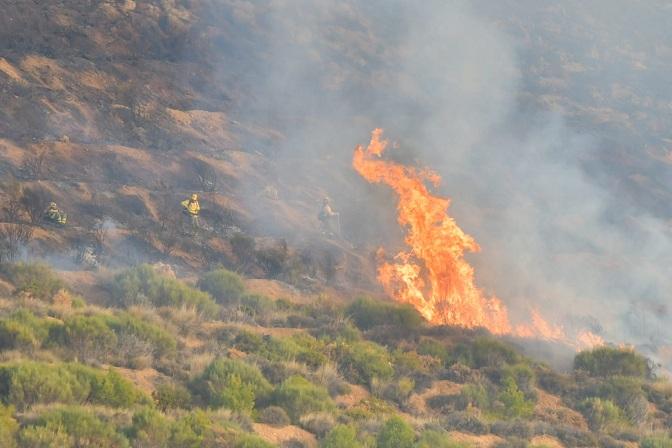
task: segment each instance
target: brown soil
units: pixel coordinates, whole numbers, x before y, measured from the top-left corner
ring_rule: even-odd
[[[296,426],[291,425],[283,427],[277,427],[260,423],[255,423],[253,426],[256,433],[269,442],[279,446],[282,443],[292,440],[296,440],[300,441],[308,448],[317,448],[318,444],[316,437],[312,434]]]

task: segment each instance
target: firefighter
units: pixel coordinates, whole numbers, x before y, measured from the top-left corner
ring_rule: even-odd
[[[184,213],[190,217],[192,227],[196,229],[200,227],[199,215],[200,211],[200,205],[198,201],[198,195],[194,193],[190,198],[185,200],[180,203],[184,208]]]
[[[50,202],[49,206],[45,212],[45,218],[47,221],[57,225],[65,225],[67,222],[67,215],[61,211],[60,211],[55,202]]]
[[[323,200],[323,204],[318,217],[322,225],[323,229],[323,233],[331,234],[332,235],[335,233],[340,235],[340,214],[332,209],[330,200],[327,196]]]

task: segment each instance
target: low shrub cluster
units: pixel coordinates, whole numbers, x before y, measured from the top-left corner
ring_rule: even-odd
[[[37,263],[16,263],[14,264],[3,264],[0,271],[16,288],[15,293],[20,294],[27,294],[42,301],[50,301],[56,294],[59,291],[67,288],[65,282],[58,277],[50,267],[45,264]]]
[[[643,378],[647,379],[652,377],[652,367],[648,359],[638,354],[633,350],[606,346],[602,346],[591,350],[581,352],[575,357],[574,366],[575,370],[581,370],[587,372],[592,376],[600,377],[617,376],[629,376]]]
[[[100,404],[115,407],[128,407],[138,403],[145,403],[150,400],[129,382],[112,370],[106,372],[75,363],[62,363],[52,364],[28,361],[0,364],[0,400],[6,405],[11,405],[19,409],[25,409],[37,404],[59,403],[70,404],[80,404],[87,403]]]
[[[153,306],[192,307],[207,316],[214,317],[218,310],[217,304],[208,293],[192,287],[176,279],[162,275],[149,265],[142,265],[135,268],[130,269],[118,275],[112,284],[112,295],[117,302],[125,306],[148,304]]]

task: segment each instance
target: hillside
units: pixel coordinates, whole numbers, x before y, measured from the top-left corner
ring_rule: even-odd
[[[672,44],[667,23],[672,10],[662,1],[633,5],[621,2],[563,0],[562,6],[533,1],[428,2],[422,9],[380,1],[310,2],[214,0],[64,1],[0,0],[0,352],[0,445],[24,447],[410,447],[672,447],[672,387],[665,378],[672,365],[668,304],[672,204],[669,73]],[[613,343],[577,354],[573,339],[507,332],[495,337],[485,329],[431,324],[419,308],[395,303],[376,277],[381,261],[407,249],[409,224],[396,215],[397,198],[379,185],[368,184],[352,167],[353,148],[381,125],[392,132],[390,159],[422,177],[427,164],[445,179],[427,191],[454,200],[446,221],[456,220],[481,243],[481,254],[467,255],[463,270],[474,271],[479,296],[499,298],[515,324],[540,315],[572,334],[584,331]],[[326,196],[339,213],[340,235],[323,231],[317,215]],[[201,227],[193,229],[179,202],[199,194]],[[68,217],[63,227],[45,221],[44,212],[52,200]]]
[[[274,299],[253,292],[238,275],[222,269],[203,274],[195,286],[176,279],[166,265],[144,265],[123,271],[99,284],[111,294],[107,303],[89,304],[45,265],[4,265],[2,275],[7,292],[0,303],[0,396],[3,423],[0,430],[3,446],[217,447],[426,447],[635,447],[669,446],[667,434],[672,416],[672,385],[654,376],[650,362],[631,350],[605,347],[577,354],[572,372],[562,374],[521,354],[519,349],[482,331],[428,325],[412,308],[361,298],[347,306],[323,301]]]

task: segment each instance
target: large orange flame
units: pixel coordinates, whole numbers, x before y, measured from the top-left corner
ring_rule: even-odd
[[[411,250],[398,252],[391,263],[385,256],[383,250],[379,251],[378,279],[387,293],[397,301],[412,304],[430,323],[454,325],[470,328],[483,327],[495,334],[512,334],[523,337],[541,337],[554,340],[567,340],[562,327],[552,325],[545,321],[539,313],[533,310],[531,324],[512,327],[507,309],[497,297],[486,297],[474,283],[474,270],[464,258],[465,252],[478,252],[480,248],[474,239],[463,231],[448,214],[450,200],[432,195],[426,185],[426,181],[438,187],[440,176],[431,170],[418,170],[381,158],[389,143],[382,139],[382,129],[374,129],[367,149],[360,145],[355,149],[353,163],[354,169],[369,182],[387,184],[398,194],[398,223],[407,230],[405,241]],[[582,342],[593,344],[598,336],[585,334]]]

